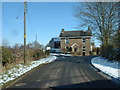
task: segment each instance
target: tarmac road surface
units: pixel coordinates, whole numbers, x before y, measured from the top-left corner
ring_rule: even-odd
[[[94,58],[91,56],[77,56],[65,57],[59,56],[56,61],[49,63],[50,64],[41,65],[27,75],[26,75],[21,79],[16,82],[9,87],[10,88],[49,88],[53,89],[60,88],[118,88],[118,85],[114,84],[111,80],[112,79],[109,79],[100,74],[100,72],[96,70],[93,69],[91,64],[90,62],[91,58]]]

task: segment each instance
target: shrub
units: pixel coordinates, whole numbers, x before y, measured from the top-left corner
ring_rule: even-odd
[[[120,48],[117,48],[112,45],[102,45],[101,48],[101,56],[102,56],[110,60],[120,60]]]
[[[11,51],[10,50],[10,49],[2,47],[2,63],[4,67],[7,63],[12,63],[13,59],[13,56]]]
[[[33,54],[34,61],[35,60],[37,60],[46,56],[46,55],[42,50],[38,49],[36,49]]]
[[[48,51],[47,49],[45,52],[46,55],[49,55],[50,53],[49,49]]]
[[[115,48],[117,49],[114,49],[115,54],[114,57],[115,55],[115,60],[120,60],[120,48]]]

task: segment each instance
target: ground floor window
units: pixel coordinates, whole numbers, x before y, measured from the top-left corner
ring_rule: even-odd
[[[66,50],[69,51],[69,47],[66,47]]]
[[[72,51],[72,47],[70,47],[70,51]]]
[[[85,56],[85,52],[83,52],[83,56]]]
[[[84,51],[86,51],[86,46],[83,46],[82,49]]]
[[[66,47],[67,52],[68,51],[72,51],[72,47]]]

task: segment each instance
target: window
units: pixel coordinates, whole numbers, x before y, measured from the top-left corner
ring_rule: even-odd
[[[61,42],[58,41],[54,42],[54,48],[60,48],[60,43]]]
[[[83,46],[82,50],[83,48],[83,51],[86,51],[86,46]]]
[[[65,43],[68,44],[69,43],[69,39],[65,39]]]
[[[84,44],[86,42],[86,38],[84,38],[82,40]]]
[[[66,47],[66,50],[69,51],[69,47]]]
[[[86,51],[84,48],[83,51]]]
[[[67,52],[68,51],[72,51],[72,48],[70,47],[66,47]]]
[[[70,47],[70,51],[72,51],[72,47]]]
[[[83,56],[85,56],[85,52],[83,52]]]
[[[83,48],[86,48],[86,46],[83,46]]]

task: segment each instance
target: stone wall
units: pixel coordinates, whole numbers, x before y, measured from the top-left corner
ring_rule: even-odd
[[[82,47],[85,46],[86,46],[86,48],[85,55],[89,55],[89,53],[91,49],[89,48],[91,48],[90,45],[91,45],[90,42],[90,38],[86,38],[86,43],[84,43],[82,42],[82,38],[69,38],[69,43],[66,44],[65,42],[65,38],[61,38],[61,40],[60,44],[61,50],[63,50],[67,47],[72,47],[72,51],[70,52],[75,53],[74,47],[75,48],[77,48],[77,51],[76,52],[81,54],[79,55],[83,55],[83,52]]]

